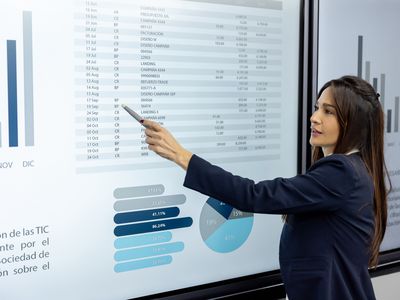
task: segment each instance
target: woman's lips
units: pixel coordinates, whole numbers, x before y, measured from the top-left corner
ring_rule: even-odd
[[[316,137],[322,134],[323,133],[313,128],[311,130],[311,135],[314,137]]]

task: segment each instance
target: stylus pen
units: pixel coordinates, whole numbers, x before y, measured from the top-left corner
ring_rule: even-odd
[[[143,118],[130,108],[124,104],[121,104],[122,107],[135,119],[140,123],[143,125],[144,118]]]

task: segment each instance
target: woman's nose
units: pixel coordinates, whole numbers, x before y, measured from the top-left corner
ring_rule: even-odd
[[[318,117],[318,111],[316,111],[311,115],[310,120],[310,121],[313,125],[313,123],[318,123],[316,124],[320,123],[320,121]]]

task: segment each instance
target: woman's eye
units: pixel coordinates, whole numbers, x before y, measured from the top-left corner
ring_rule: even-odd
[[[316,105],[314,105],[314,111],[317,111],[318,110],[318,106]]]
[[[329,110],[325,110],[325,113],[328,114],[333,114],[333,112]]]

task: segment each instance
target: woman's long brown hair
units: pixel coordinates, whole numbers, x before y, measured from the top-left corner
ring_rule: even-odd
[[[328,82],[320,89],[318,98],[327,87],[331,88],[336,107],[339,126],[340,127],[338,140],[333,153],[346,153],[354,149],[359,149],[361,158],[362,158],[373,180],[374,188],[374,220],[375,222],[374,233],[371,241],[369,265],[375,267],[378,262],[379,248],[385,234],[387,219],[387,195],[391,186],[384,158],[384,116],[382,107],[379,101],[379,96],[371,85],[366,81],[354,76],[345,76]],[[324,156],[321,147],[313,147],[312,159],[313,163]],[[385,178],[387,178],[389,189],[386,188],[385,182]]]

